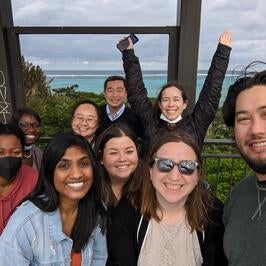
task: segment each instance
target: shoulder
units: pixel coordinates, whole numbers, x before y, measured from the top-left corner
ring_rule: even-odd
[[[104,105],[99,106],[100,112],[100,116],[107,115],[106,109],[106,105],[108,104],[104,104]]]
[[[251,187],[255,187],[256,180],[255,173],[254,175],[248,176],[244,178],[235,185],[232,190],[230,194],[230,197],[235,194],[243,193],[249,191],[253,188]]]
[[[21,169],[21,175],[23,178],[23,183],[34,183],[34,184],[36,183],[38,174],[36,170],[29,166],[28,165],[22,164]]]
[[[254,175],[248,176],[244,178],[234,186],[227,199],[225,205],[224,213],[224,217],[228,216],[228,212],[229,213],[231,208],[239,208],[239,202],[242,201],[248,201],[250,197],[252,198],[256,193],[257,195],[256,182],[256,178],[255,173]]]
[[[30,201],[26,201],[23,203],[18,207],[17,207],[15,211],[11,217],[1,237],[8,239],[8,237],[11,242],[13,240],[12,239],[17,237],[19,233],[23,230],[35,220],[33,219],[37,217],[35,216],[42,216],[44,213],[36,206],[31,202]]]
[[[40,156],[42,156],[43,152],[42,150],[35,145],[33,145],[32,149],[34,152]]]

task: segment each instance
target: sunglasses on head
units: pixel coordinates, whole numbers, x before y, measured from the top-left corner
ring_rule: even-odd
[[[194,172],[198,167],[198,162],[197,162],[190,160],[183,160],[177,163],[170,159],[166,158],[156,157],[154,160],[155,163],[159,171],[164,172],[169,172],[175,167],[173,166],[177,166],[180,173],[180,174],[187,175],[192,175]]]

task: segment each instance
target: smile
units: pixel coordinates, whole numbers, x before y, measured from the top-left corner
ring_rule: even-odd
[[[171,190],[175,191],[180,189],[185,185],[179,184],[174,184],[168,183],[164,183],[165,187],[169,190]]]
[[[251,146],[256,147],[265,147],[266,146],[266,142],[258,142],[260,143],[255,143],[251,144]]]
[[[130,166],[128,165],[120,165],[116,167],[119,169],[126,169]]]
[[[67,186],[72,188],[73,189],[78,189],[82,188],[85,184],[85,182],[83,181],[79,182],[73,182],[65,184],[67,185]]]

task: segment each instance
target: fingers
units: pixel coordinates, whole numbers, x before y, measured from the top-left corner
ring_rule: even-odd
[[[130,37],[128,37],[129,43],[129,47],[128,45],[127,49],[133,49],[134,48],[133,43]]]
[[[220,37],[219,41],[220,43],[229,47],[232,47],[232,45],[231,32],[229,31],[224,31]]]

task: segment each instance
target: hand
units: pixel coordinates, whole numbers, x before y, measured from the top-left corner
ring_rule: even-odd
[[[134,46],[132,41],[130,37],[125,37],[121,39],[120,39],[118,43],[119,43],[127,38],[128,38],[128,43],[129,43],[126,49],[126,50],[133,49],[134,49]]]
[[[219,39],[219,43],[220,43],[229,47],[232,47],[231,32],[227,31],[224,31],[221,35]]]

